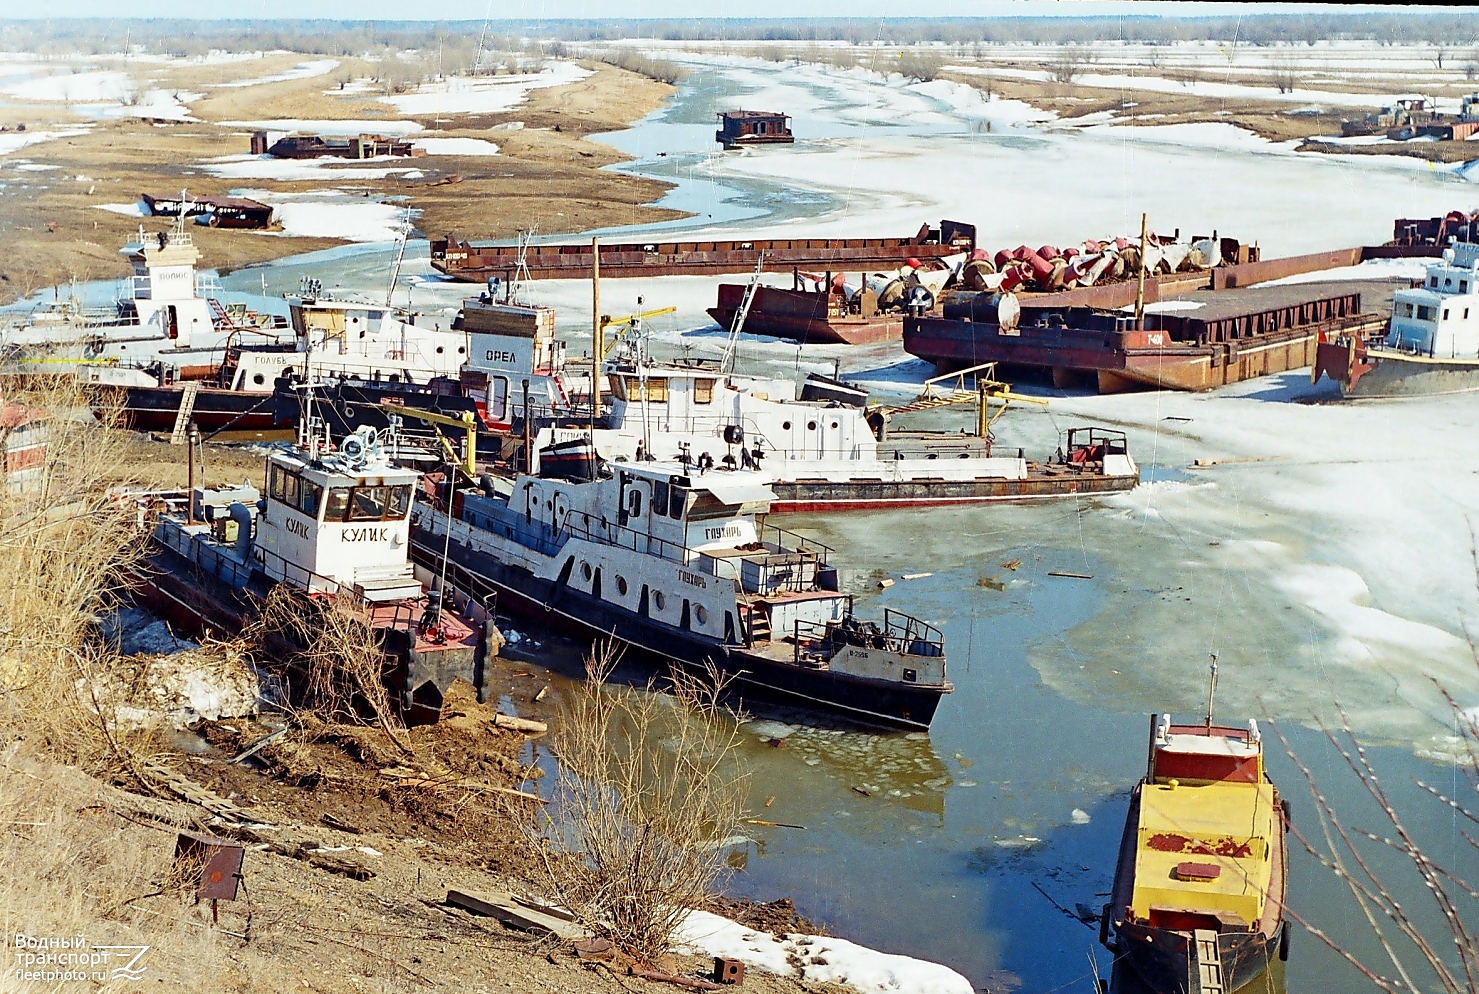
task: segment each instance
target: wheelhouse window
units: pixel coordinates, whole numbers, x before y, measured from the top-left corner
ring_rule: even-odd
[[[268,490],[270,499],[316,519],[323,493],[322,486],[304,478],[299,474],[279,465],[274,464],[270,466]]]
[[[409,484],[351,487],[335,487],[330,489],[325,515],[325,521],[388,521],[399,520],[404,517],[410,504],[411,488]]]
[[[706,405],[711,404],[713,400],[715,379],[709,378],[696,378],[693,382],[693,403]]]

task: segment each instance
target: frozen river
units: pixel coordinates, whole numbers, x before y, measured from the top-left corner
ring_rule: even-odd
[[[1344,708],[1436,859],[1474,860],[1450,815],[1409,785],[1418,776],[1451,793],[1459,783],[1446,690],[1465,708],[1479,708],[1479,673],[1469,633],[1479,629],[1475,542],[1479,508],[1479,395],[1347,405],[1301,370],[1208,394],[1066,395],[1034,387],[1051,405],[1013,409],[996,425],[999,444],[1046,456],[1067,428],[1091,422],[1126,429],[1147,481],[1126,496],[1020,506],[792,519],[787,525],[833,545],[862,604],[914,612],[944,627],[957,692],[945,701],[928,738],[847,734],[774,723],[755,727],[753,804],[775,798],[762,817],[806,829],[758,829],[730,889],[765,900],[785,895],[847,939],[952,965],[978,988],[1087,991],[1096,933],[1069,913],[1105,903],[1128,792],[1143,771],[1147,713],[1201,714],[1210,655],[1219,657],[1218,718],[1275,725],[1356,824],[1381,832],[1319,730]],[[1141,129],[1057,124],[1026,108],[944,84],[913,85],[867,73],[709,61],[684,84],[675,105],[608,141],[638,158],[625,168],[678,182],[665,203],[699,215],[677,227],[760,233],[904,234],[945,217],[974,222],[988,248],[1135,233],[1143,210],[1154,229],[1219,233],[1262,245],[1266,257],[1386,240],[1394,217],[1425,217],[1475,206],[1475,190],[1459,176],[1415,161],[1298,154],[1220,125]],[[894,346],[816,349],[746,338],[742,358],[753,367],[842,370],[886,393],[908,394],[931,370]],[[716,355],[723,336],[704,316],[716,279],[605,281],[604,311],[676,305],[652,330],[670,347]],[[1290,902],[1295,911],[1382,970],[1364,921],[1333,879],[1296,846]],[[383,286],[384,250],[320,254],[231,275],[228,286],[283,291],[311,272],[330,284]],[[792,115],[796,146],[721,154],[712,139],[715,112],[744,105]],[[1291,992],[1346,988],[1357,976],[1311,937],[1297,933],[1287,978]],[[1296,824],[1317,838],[1315,812],[1295,764],[1268,735],[1272,774],[1294,801]],[[589,328],[589,288],[551,280],[531,292],[558,307],[573,340]],[[425,280],[410,290],[418,307],[452,307],[468,288]],[[1424,906],[1417,887],[1391,875],[1414,914]],[[879,577],[928,574],[878,591]],[[429,277],[423,254],[409,270]]]

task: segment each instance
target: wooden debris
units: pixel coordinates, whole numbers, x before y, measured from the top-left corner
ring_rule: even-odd
[[[1003,568],[1015,571],[1021,566],[1021,559],[1013,559],[1001,564]]]
[[[363,830],[359,827],[328,813],[321,814],[320,821],[326,826],[351,834],[357,835],[362,834]]]
[[[535,794],[470,779],[446,770],[429,772],[398,766],[380,770],[381,775],[397,780],[396,786],[417,789],[458,789],[476,792],[496,793],[513,796],[543,804],[549,801]]]
[[[1093,579],[1093,575],[1066,571],[1058,571],[1049,571],[1047,575],[1058,577],[1085,579]]]
[[[590,939],[591,934],[588,930],[554,914],[530,907],[506,893],[475,895],[449,889],[445,902],[476,914],[495,918],[512,928],[552,935],[566,941]]]
[[[639,978],[669,983],[692,990],[707,991],[723,989],[721,985],[702,979],[685,977],[653,969],[645,969],[634,966],[629,969],[629,975]]]
[[[806,826],[797,824],[785,823],[760,819],[750,818],[746,818],[746,823],[760,826],[771,827],[776,827],[805,830]]]
[[[921,573],[903,574],[901,578],[905,580],[912,580],[924,578],[932,576],[933,572],[919,572]]]
[[[283,737],[289,730],[290,726],[285,726],[258,740],[239,754],[231,758],[229,762],[233,764],[238,764],[254,755],[263,748]]]
[[[1006,590],[1006,584],[1002,582],[986,577],[979,577],[977,583],[978,586],[994,590],[1000,592]]]
[[[549,730],[545,722],[500,714],[493,715],[492,722],[495,727],[504,728],[522,732],[526,734],[543,735]]]
[[[886,589],[894,585],[895,581],[891,578],[885,577],[878,582],[878,588],[882,589]]]

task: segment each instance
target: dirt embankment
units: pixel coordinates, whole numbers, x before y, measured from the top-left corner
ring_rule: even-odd
[[[16,153],[40,168],[9,173],[0,197],[0,235],[8,248],[0,262],[0,304],[69,280],[123,279],[128,271],[117,251],[136,234],[141,219],[100,208],[100,204],[133,205],[142,193],[170,196],[185,188],[194,196],[224,195],[247,184],[286,194],[311,192],[329,185],[354,195],[410,206],[419,212],[418,229],[432,236],[454,231],[473,238],[505,237],[534,226],[544,234],[663,219],[673,213],[648,206],[662,195],[664,185],[603,170],[623,156],[589,136],[625,128],[662,104],[673,87],[602,63],[589,63],[593,75],[569,85],[532,91],[526,104],[505,112],[436,118],[403,115],[371,96],[340,92],[336,81],[363,77],[370,67],[349,61],[329,75],[240,86],[225,85],[290,70],[303,56],[277,55],[244,63],[170,70],[169,88],[210,94],[189,106],[198,123],[157,123],[135,118],[95,123],[84,129],[80,117],[65,105],[9,108],[0,123],[33,131],[72,132]],[[424,127],[423,136],[479,138],[498,144],[499,156],[430,156],[414,160],[422,179],[347,177],[341,180],[285,181],[217,177],[201,168],[211,158],[249,152],[252,122],[276,119],[412,120]],[[229,271],[246,265],[341,244],[336,238],[286,238],[261,232],[195,228],[203,266]]]

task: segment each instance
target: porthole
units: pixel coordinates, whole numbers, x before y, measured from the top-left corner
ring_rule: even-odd
[[[628,584],[624,577],[618,575],[616,579],[616,584],[619,595],[625,596],[628,591]]]
[[[817,423],[814,421],[809,421],[807,425],[807,431],[815,431],[817,428]]]
[[[783,421],[781,426],[783,430],[788,431],[791,429],[791,422],[787,421]]]
[[[253,375],[253,383],[257,385],[263,385],[265,382],[264,374],[258,373]]]
[[[830,427],[833,431],[834,430],[838,429],[839,425],[838,421],[832,421]]]
[[[694,616],[698,624],[703,625],[707,623],[707,613],[705,607],[701,605],[694,605]]]
[[[444,347],[438,346],[436,349],[436,354],[444,354]]]
[[[464,354],[467,350],[463,347],[458,347],[457,351],[459,355],[460,354]]]
[[[592,568],[589,562],[582,562],[581,567],[581,575],[584,580],[588,581],[593,577]]]
[[[665,597],[662,591],[654,591],[652,596],[654,607],[659,611],[663,610],[665,606]]]

